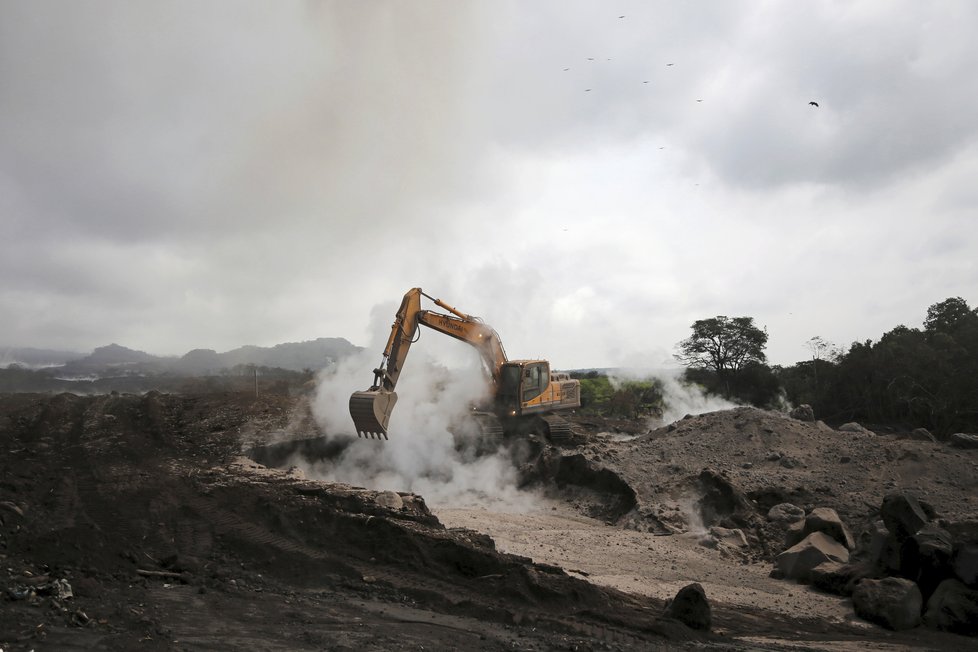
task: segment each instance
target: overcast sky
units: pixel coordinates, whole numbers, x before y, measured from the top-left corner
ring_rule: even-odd
[[[749,315],[769,332],[769,361],[786,365],[810,356],[803,343],[816,334],[840,345],[874,338],[899,324],[920,327],[928,306],[953,295],[978,305],[978,2],[962,1],[716,2],[508,2],[497,0],[294,2],[0,2],[0,345],[86,350],[112,342],[162,355],[341,336],[361,346],[382,346],[401,295],[414,285],[494,325],[512,358],[546,357],[558,368],[662,364],[698,318]]]

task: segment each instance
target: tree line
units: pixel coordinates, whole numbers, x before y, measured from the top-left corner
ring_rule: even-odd
[[[847,349],[838,348],[817,335],[806,343],[812,358],[786,367],[768,365],[764,351],[768,338],[767,332],[754,324],[753,318],[719,316],[693,322],[691,335],[677,344],[676,358],[686,366],[685,378],[702,386],[707,392],[759,407],[774,408],[785,402],[811,405],[817,417],[830,422],[850,421],[927,428],[937,435],[978,431],[978,309],[972,309],[963,298],[952,297],[928,307],[922,330],[898,325],[876,341],[855,342]]]

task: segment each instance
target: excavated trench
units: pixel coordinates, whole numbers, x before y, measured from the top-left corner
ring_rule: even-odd
[[[569,503],[584,515],[614,524],[635,509],[638,503],[636,491],[617,473],[588,459],[584,455],[537,443],[514,442],[512,456],[515,461],[520,489],[541,490],[550,497]],[[245,451],[245,456],[268,468],[285,469],[297,464],[316,465],[325,461],[336,461],[357,440],[353,438],[334,438],[318,437],[277,442],[253,447]]]
[[[331,438],[321,437],[288,440],[256,446],[244,451],[245,456],[266,467],[282,469],[287,468],[298,460],[310,464],[324,460],[336,460],[356,439],[351,437]]]
[[[541,487],[554,498],[558,498],[570,503],[587,516],[614,524],[637,507],[638,503],[636,492],[621,476],[606,467],[600,466],[578,453],[566,453],[554,448],[546,448],[533,465],[524,465],[521,469],[525,486]]]

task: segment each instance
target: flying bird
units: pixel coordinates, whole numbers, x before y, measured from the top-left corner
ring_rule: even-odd
[[[667,68],[668,66],[672,66],[675,64],[673,63],[668,63],[666,64]]]
[[[625,15],[621,15],[617,17],[620,19],[622,19],[626,17]]]
[[[568,71],[571,69],[569,68],[564,68],[563,71]]]
[[[702,102],[704,101],[702,99],[698,99],[695,101],[699,103]]]
[[[589,92],[593,89],[588,88],[587,90],[586,88],[584,92]]]
[[[819,107],[819,106],[818,102],[814,101],[810,101],[809,104],[810,105],[815,107]]]

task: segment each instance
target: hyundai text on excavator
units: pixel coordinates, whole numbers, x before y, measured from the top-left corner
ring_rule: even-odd
[[[571,438],[570,424],[557,413],[580,407],[580,383],[565,373],[553,373],[547,360],[509,360],[496,332],[479,318],[463,313],[447,304],[426,294],[419,288],[413,288],[405,294],[396,315],[380,366],[374,370],[374,383],[369,389],[352,393],[349,409],[359,436],[388,439],[388,426],[397,397],[394,390],[411,346],[417,339],[420,324],[462,341],[476,348],[486,369],[490,386],[488,404],[474,407],[471,414],[482,435],[494,439],[513,436],[543,435],[558,444]],[[425,297],[450,314],[420,308],[421,297]]]

